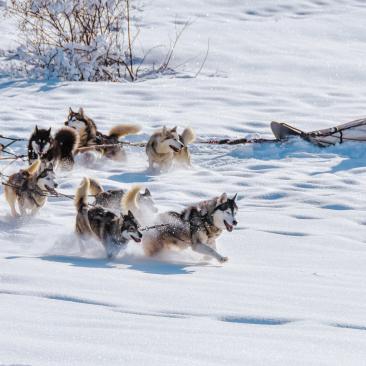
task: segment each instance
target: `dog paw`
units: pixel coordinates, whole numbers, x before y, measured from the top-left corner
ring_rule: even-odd
[[[227,257],[221,257],[219,261],[220,263],[224,263],[228,261],[229,258]]]

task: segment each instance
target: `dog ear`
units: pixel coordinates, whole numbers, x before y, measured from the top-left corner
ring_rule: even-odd
[[[218,204],[222,204],[226,202],[227,202],[227,195],[228,194],[224,193],[218,198]]]
[[[128,215],[130,218],[134,218],[134,217],[133,213],[129,210],[128,211]]]
[[[39,126],[35,125],[35,131],[34,129],[35,133],[38,133],[39,132],[38,127]]]
[[[165,125],[164,125],[162,129],[163,136],[164,135],[167,133],[167,129]]]
[[[237,193],[233,196],[232,201],[235,201],[237,197],[237,194],[239,193]]]
[[[151,196],[151,193],[148,188],[145,188],[145,190],[144,195],[147,196]]]
[[[47,130],[49,136],[50,134],[51,136],[51,127]]]
[[[80,107],[78,113],[83,116],[84,116],[84,111],[82,107]]]
[[[177,126],[176,126],[170,131],[173,132],[177,132]]]
[[[69,114],[73,114],[74,113],[71,107],[69,107]]]

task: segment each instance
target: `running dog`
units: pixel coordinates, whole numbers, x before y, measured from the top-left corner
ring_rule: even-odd
[[[190,154],[187,146],[195,140],[195,133],[191,128],[187,128],[179,135],[176,127],[169,129],[164,126],[161,130],[154,133],[150,138],[146,146],[146,153],[148,157],[149,169],[153,169],[156,164],[160,170],[165,170],[169,169],[174,161],[187,166],[191,166]]]
[[[143,248],[146,255],[152,256],[158,253],[162,250],[171,248],[184,249],[190,247],[194,251],[216,259],[221,263],[225,262],[229,259],[223,256],[216,251],[216,239],[222,234],[223,230],[232,231],[237,224],[236,217],[238,208],[235,201],[236,195],[230,199],[225,193],[220,196],[207,201],[203,201],[180,212],[168,212],[159,216],[159,224],[165,224],[164,226],[158,227],[143,237]]]
[[[146,187],[145,192],[141,193],[141,186],[133,186],[130,190],[123,195],[122,200],[122,211],[125,212],[131,211],[139,222],[144,225],[149,225],[154,222],[155,216],[158,211],[152,198],[150,191]]]
[[[41,165],[41,160],[37,160],[26,169],[22,170],[10,176],[8,180],[4,185],[4,189],[5,197],[11,209],[11,215],[14,217],[27,215],[27,210],[30,210],[32,215],[36,214],[40,208],[44,206],[47,200],[47,193],[49,192],[53,193],[58,186],[55,180],[55,175],[52,163],[51,163],[45,168],[40,169]],[[17,202],[20,214],[16,211],[16,204]]]
[[[44,167],[51,163],[56,167],[60,164],[63,169],[70,170],[74,164],[74,155],[79,142],[77,133],[73,129],[66,127],[57,131],[54,137],[52,137],[51,128],[47,129],[41,129],[36,126],[30,137],[28,145],[28,158],[29,164],[31,164],[38,159],[41,159],[43,168]]]
[[[90,186],[90,192],[95,198],[93,204],[115,211],[121,211],[125,213],[131,211],[138,221],[139,223],[143,223],[143,219],[147,216],[152,215],[158,211],[152,198],[150,191],[146,188],[144,192],[141,192],[141,188],[137,186],[132,187],[129,191],[118,189],[104,191],[103,188],[97,180],[89,178]]]
[[[106,135],[97,130],[95,122],[85,114],[83,108],[79,108],[78,112],[74,112],[70,107],[68,117],[65,125],[74,129],[78,132],[80,141],[79,148],[89,147],[95,145],[116,145],[114,146],[106,146],[94,149],[99,152],[104,156],[110,159],[119,161],[125,159],[125,152],[120,143],[119,145],[119,138],[127,135],[140,133],[140,127],[136,125],[125,124],[112,127],[107,136]]]
[[[77,210],[76,223],[76,233],[82,238],[86,236],[92,236],[97,238],[102,244],[106,251],[108,258],[115,258],[121,250],[125,248],[130,240],[137,242],[141,242],[142,235],[139,229],[139,225],[130,210],[127,215],[117,215],[99,206],[89,207],[87,200],[90,187],[90,179],[84,178],[76,193],[75,200],[75,205]]]

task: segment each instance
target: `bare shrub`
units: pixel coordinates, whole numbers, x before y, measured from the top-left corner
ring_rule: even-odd
[[[146,77],[152,74],[172,74],[176,72],[171,66],[176,47],[183,33],[188,26],[188,22],[183,25],[181,29],[176,29],[175,39],[157,67],[155,64],[146,67],[145,63],[151,51],[161,46],[155,46],[138,57],[134,53],[134,45],[140,30],[132,21],[130,0],[10,0],[9,12],[17,18],[22,37],[22,45],[17,51],[17,57],[26,62],[26,68],[33,78],[57,78],[65,80],[86,81],[113,81],[128,80],[133,81],[142,75]]]
[[[26,60],[28,64],[33,65],[36,73],[49,77],[58,77],[69,80],[82,80],[95,81],[104,80],[115,81],[128,77],[133,81],[135,77],[133,63],[132,45],[130,25],[130,7],[129,0],[11,0],[10,12],[18,18],[20,29],[24,38],[24,51],[21,56]]]

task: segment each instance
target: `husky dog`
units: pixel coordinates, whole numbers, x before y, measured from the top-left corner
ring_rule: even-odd
[[[117,215],[99,206],[88,208],[87,198],[90,186],[89,179],[84,178],[76,193],[75,200],[75,205],[77,210],[76,223],[76,233],[82,237],[87,235],[96,237],[102,244],[106,251],[108,258],[112,258],[118,255],[121,249],[125,248],[130,240],[137,242],[141,242],[142,235],[139,229],[139,225],[131,212],[126,215]]]
[[[120,189],[116,189],[104,191],[104,189],[96,179],[89,179],[90,186],[89,191],[95,198],[93,205],[97,205],[114,211],[120,211],[125,212],[131,211],[140,224],[143,220],[142,216],[150,215],[157,212],[157,209],[151,195],[150,191],[146,188],[144,192],[141,192],[141,188],[138,186],[134,186],[128,191]]]
[[[93,145],[116,145],[114,146],[96,148],[96,151],[100,152],[104,156],[113,160],[123,160],[126,156],[121,144],[118,145],[119,138],[131,134],[136,134],[140,131],[140,127],[136,125],[119,125],[112,127],[107,136],[106,135],[97,130],[95,122],[89,117],[85,115],[83,108],[79,108],[78,112],[74,112],[70,107],[68,117],[65,125],[75,129],[78,132],[80,139],[79,147],[85,147]]]
[[[190,165],[190,154],[188,148],[188,144],[192,143],[195,139],[194,131],[190,128],[186,128],[180,136],[178,133],[176,127],[169,129],[164,126],[161,130],[154,133],[150,138],[146,146],[146,153],[148,157],[149,167],[152,170],[156,164],[160,169],[165,170],[170,168],[174,160],[181,164]]]
[[[58,186],[55,180],[55,175],[52,163],[49,163],[46,168],[41,168],[41,160],[37,160],[26,169],[22,170],[10,176],[4,188],[5,197],[11,209],[11,213],[13,217],[19,216],[15,206],[17,202],[21,216],[27,215],[27,210],[31,210],[31,215],[37,213],[40,208],[43,207],[47,200],[47,192],[53,192]]]
[[[47,129],[40,129],[36,125],[34,130],[30,137],[28,145],[28,160],[31,165],[36,159],[41,159],[44,167],[49,163],[53,163],[56,167],[60,162],[64,169],[71,169],[74,163],[74,154],[78,144],[78,134],[73,129],[66,127],[57,131],[54,137],[52,137],[51,128]]]
[[[140,186],[133,186],[130,190],[123,195],[122,200],[122,211],[125,212],[131,211],[140,223],[147,225],[153,223],[155,215],[158,211],[152,198],[150,191],[146,188],[142,194]]]
[[[160,215],[159,223],[166,224],[166,226],[158,227],[154,231],[144,236],[143,241],[144,252],[151,257],[166,248],[174,248],[183,249],[190,247],[196,252],[203,254],[208,257],[217,259],[221,263],[225,262],[229,259],[223,256],[216,251],[216,240],[226,228],[230,233],[237,224],[236,218],[235,218],[238,208],[235,202],[236,195],[230,199],[225,193],[220,196],[207,201],[201,202],[194,206],[189,207],[180,213],[176,212],[170,212]]]

